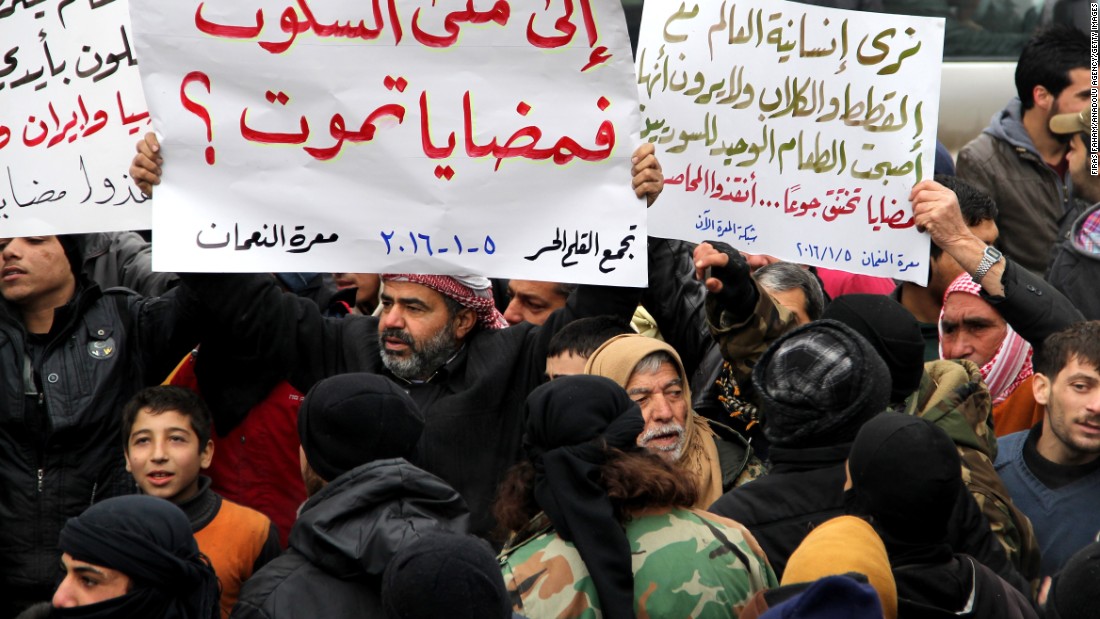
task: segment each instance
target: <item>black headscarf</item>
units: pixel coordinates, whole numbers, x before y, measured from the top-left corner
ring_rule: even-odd
[[[1071,557],[1058,574],[1055,574],[1046,605],[1046,619],[1078,619],[1095,617],[1096,610],[1100,602],[1100,558],[1100,542],[1096,542],[1082,548]]]
[[[474,537],[442,531],[429,533],[408,545],[393,556],[382,578],[382,603],[387,619],[435,619],[443,616],[452,619],[511,619],[512,605],[494,553],[486,541]]]
[[[54,616],[63,617],[130,619],[215,619],[218,615],[218,584],[213,570],[198,551],[188,519],[179,508],[166,500],[144,495],[132,495],[108,499],[94,505],[79,516],[68,520],[60,534],[60,549],[77,560],[114,569],[128,576],[132,582],[131,590],[123,596],[90,605],[66,609],[54,609]]]
[[[600,482],[600,468],[606,462],[607,448],[630,449],[645,426],[641,411],[620,386],[609,379],[595,376],[570,376],[553,381],[534,390],[526,401],[527,424],[524,448],[536,472],[534,492],[535,500],[548,517],[560,538],[574,543],[594,583],[604,616],[610,619],[634,618],[634,585],[630,545],[622,525],[616,520],[611,502]]]
[[[887,366],[892,380],[890,403],[895,404],[903,402],[919,388],[924,371],[924,341],[918,323],[912,314],[895,300],[880,294],[848,294],[836,298],[827,307],[822,317],[839,321],[854,329],[871,344]]]
[[[948,526],[962,487],[961,464],[955,445],[945,432],[925,419],[888,411],[875,417],[863,425],[852,446],[848,462],[852,486],[846,495],[850,514],[868,517],[885,544],[892,566],[947,562],[952,555],[948,540]]]

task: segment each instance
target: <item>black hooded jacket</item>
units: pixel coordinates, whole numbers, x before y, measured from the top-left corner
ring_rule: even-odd
[[[397,552],[429,531],[441,529],[465,534],[468,524],[468,510],[462,498],[445,482],[399,458],[371,462],[341,475],[305,503],[290,535],[288,552],[269,563],[245,583],[231,617],[272,619],[346,617],[382,617],[381,577],[389,561]]]

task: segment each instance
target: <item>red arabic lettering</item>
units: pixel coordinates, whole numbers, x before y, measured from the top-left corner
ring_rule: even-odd
[[[440,159],[449,157],[453,152],[456,145],[456,137],[454,132],[451,132],[448,137],[448,145],[445,147],[437,147],[432,143],[429,122],[429,115],[427,95],[426,91],[423,91],[420,97],[421,132],[422,148],[426,156],[432,159]]]
[[[320,24],[305,0],[297,0],[298,9],[302,12],[301,18],[293,6],[286,7],[280,17],[280,29],[291,36],[286,40],[279,42],[259,42],[260,47],[273,54],[283,53],[291,47],[299,34],[309,31],[319,37],[328,37],[373,40],[379,37],[383,29],[383,19],[379,0],[372,0],[372,11],[376,27],[368,28],[363,19],[353,26],[350,20],[343,24],[336,21],[330,24]],[[396,43],[400,43],[403,33],[396,7],[395,0],[387,0],[388,10]]]
[[[235,26],[216,24],[204,18],[202,11],[205,3],[200,3],[196,9],[195,16],[195,24],[199,31],[212,36],[241,39],[252,39],[259,36],[264,26],[263,9],[256,9],[256,26]]]
[[[419,26],[420,7],[414,12],[412,20],[412,28],[415,39],[423,45],[434,48],[448,47],[456,43],[460,32],[459,22],[475,24],[481,24],[492,22],[505,27],[510,16],[510,8],[506,0],[498,0],[490,10],[481,12],[474,10],[473,0],[467,0],[466,9],[459,11],[454,11],[448,14],[444,20],[444,30],[449,34],[445,36],[434,35],[424,32]]]
[[[305,147],[304,150],[314,158],[322,161],[331,159],[338,155],[345,141],[356,143],[368,142],[373,139],[376,131],[375,121],[385,116],[394,117],[400,125],[403,121],[405,110],[403,106],[396,104],[385,104],[374,110],[364,121],[358,131],[347,131],[344,125],[344,120],[341,114],[334,114],[330,122],[330,135],[338,141],[332,147],[320,148]]]
[[[498,160],[493,171],[498,171],[503,159],[520,157],[536,160],[552,159],[555,164],[564,165],[576,158],[586,161],[596,161],[609,157],[615,145],[614,125],[609,121],[603,121],[599,127],[594,140],[596,145],[606,147],[601,150],[591,150],[581,146],[577,141],[567,136],[560,137],[551,148],[537,148],[537,144],[543,135],[541,129],[533,125],[519,129],[509,137],[503,146],[498,145],[496,137],[487,145],[477,145],[473,140],[473,116],[470,92],[466,91],[463,97],[464,143],[468,155],[474,159],[491,155]],[[608,101],[602,96],[597,104],[601,109],[605,109]],[[529,142],[524,144],[514,145],[519,141],[525,139]],[[531,107],[521,104],[520,109]]]
[[[147,110],[143,112],[133,115],[128,115],[124,109],[120,91],[116,91],[116,98],[121,118],[124,125],[127,125],[141,121],[149,118],[149,113]],[[129,128],[129,134],[132,135],[141,129],[137,126]]]
[[[28,117],[28,124],[24,126],[23,135],[23,142],[28,147],[34,147],[46,140],[49,131],[47,123],[43,120],[41,121],[37,121],[42,131],[38,137],[32,138],[28,138],[27,131],[28,127],[33,126],[37,119],[33,116]]]

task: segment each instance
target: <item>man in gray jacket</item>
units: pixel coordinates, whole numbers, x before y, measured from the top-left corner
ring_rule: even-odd
[[[1069,26],[1055,26],[1037,32],[1023,49],[1015,73],[1018,96],[993,117],[989,126],[958,153],[957,175],[993,198],[999,212],[996,222],[1000,232],[998,247],[1013,260],[1039,276],[1045,273],[1055,241],[1077,214],[1066,162],[1067,145],[1050,131],[1048,124],[1053,115],[1082,111],[1090,102],[1089,39],[1084,33]]]

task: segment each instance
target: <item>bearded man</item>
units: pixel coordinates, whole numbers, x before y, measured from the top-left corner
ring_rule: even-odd
[[[690,405],[692,400],[683,365],[677,352],[667,343],[637,334],[624,334],[608,340],[590,356],[585,369],[586,374],[608,377],[625,389],[632,400],[639,404],[645,423],[644,429],[637,439],[638,445],[683,468],[694,476],[699,489],[697,507],[706,508],[725,491],[761,475],[763,468],[746,441],[734,430],[698,415]]]

